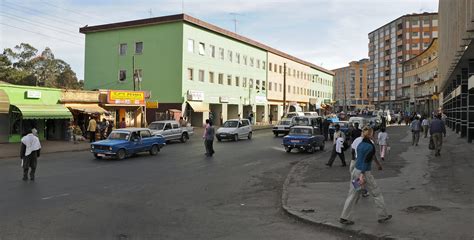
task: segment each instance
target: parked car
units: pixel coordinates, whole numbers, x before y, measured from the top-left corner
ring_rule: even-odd
[[[151,123],[148,127],[153,135],[160,135],[164,137],[166,141],[169,141],[178,140],[184,143],[185,142],[194,134],[194,130],[193,127],[189,126],[185,127],[180,127],[179,123],[177,121],[171,120],[166,120],[164,121],[156,121]]]
[[[348,121],[338,121],[340,122],[331,123],[330,128],[329,126],[329,131],[330,139],[333,140],[335,129],[335,125],[338,124],[339,124],[341,132],[342,131],[347,137],[347,135],[349,131],[349,126],[352,124]]]
[[[250,123],[248,119],[230,119],[232,120],[227,120],[223,125],[223,126],[217,129],[216,133],[216,137],[219,142],[223,139],[231,139],[235,141],[237,141],[242,138],[247,138],[250,140],[252,137],[252,129]]]
[[[317,116],[315,117],[319,116],[318,112],[304,112],[304,115],[307,116]]]
[[[273,132],[275,136],[279,136],[277,135],[282,134],[286,135],[290,131],[291,125],[291,119],[289,118],[283,118],[285,119],[281,119],[273,128]]]
[[[320,135],[317,129],[310,126],[293,126],[290,130],[288,135],[283,138],[283,144],[282,144],[285,148],[286,152],[290,152],[294,148],[312,153],[316,151],[316,149],[323,151],[325,145],[324,136]]]
[[[91,151],[95,158],[100,159],[104,157],[114,157],[121,160],[128,156],[141,152],[148,152],[152,155],[156,155],[165,144],[165,139],[159,135],[152,135],[149,129],[145,128],[125,128],[112,131],[107,139],[91,143]]]
[[[350,117],[348,122],[353,125],[354,125],[355,122],[357,122],[359,123],[359,127],[360,129],[364,128],[364,127],[369,125],[370,119],[367,117]]]
[[[305,116],[304,112],[289,112],[283,117],[287,118],[291,118],[297,116]]]

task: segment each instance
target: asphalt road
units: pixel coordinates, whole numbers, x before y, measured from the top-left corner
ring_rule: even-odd
[[[22,176],[19,159],[0,159],[0,240],[15,239],[219,239],[356,239],[350,235],[300,222],[286,215],[280,208],[281,187],[292,165],[304,158],[321,156],[329,153],[286,153],[281,146],[281,138],[274,138],[269,130],[254,132],[254,139],[235,142],[214,142],[216,153],[212,158],[205,158],[203,143],[198,134],[186,143],[171,143],[156,156],[145,154],[123,160],[95,160],[89,152],[43,154],[40,159],[35,182],[21,180]]]

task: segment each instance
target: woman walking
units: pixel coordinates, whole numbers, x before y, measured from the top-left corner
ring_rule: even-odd
[[[371,140],[373,134],[373,130],[369,128],[364,128],[363,133],[363,140],[357,147],[357,154],[356,165],[351,174],[351,179],[349,192],[340,218],[340,223],[346,225],[351,225],[355,223],[351,219],[351,215],[354,207],[361,194],[361,186],[365,187],[373,198],[377,209],[378,221],[380,223],[384,223],[393,217],[389,214],[388,216],[383,197],[371,173],[371,169],[372,161],[375,155],[375,147]],[[378,165],[380,171],[382,169],[381,165]]]
[[[387,144],[388,136],[388,135],[385,128],[381,128],[381,130],[378,134],[378,142],[377,140],[379,147],[380,145],[380,156],[382,161],[384,161],[384,158],[387,150],[388,142]]]

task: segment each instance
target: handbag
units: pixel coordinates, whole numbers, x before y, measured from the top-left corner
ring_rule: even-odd
[[[435,146],[434,141],[432,136],[430,136],[429,146],[428,144],[428,146],[430,150],[434,150],[435,148]]]

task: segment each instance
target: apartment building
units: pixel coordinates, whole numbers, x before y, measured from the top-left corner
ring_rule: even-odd
[[[86,35],[85,52],[85,89],[101,89],[142,90],[150,93],[149,100],[159,102],[158,109],[146,109],[147,122],[155,120],[164,112],[173,109],[179,110],[196,126],[200,126],[211,114],[216,119],[228,120],[232,118],[247,117],[249,113],[253,113],[257,122],[268,122],[270,114],[277,121],[283,112],[282,90],[286,89],[288,94],[287,103],[291,101],[300,104],[307,111],[310,106],[310,101],[315,104],[332,101],[332,84],[334,73],[330,71],[250,39],[184,14],[168,16],[94,26],[83,27],[79,30]],[[287,86],[283,85],[283,66],[287,66]]]
[[[433,38],[438,38],[438,13],[422,13],[420,14],[411,14],[402,16],[369,33],[368,35],[369,41],[369,56],[371,63],[369,70],[369,81],[368,86],[370,99],[376,107],[384,109],[400,110],[402,106],[402,102],[396,99],[403,97],[402,91],[403,79],[403,62],[416,56],[426,49],[430,44]]]
[[[409,112],[415,111],[428,116],[434,111],[437,111],[439,107],[439,95],[438,60],[438,40],[436,37],[427,49],[418,55],[404,62],[403,65],[404,70],[402,88],[402,97],[398,98],[397,100],[402,102],[402,111]]]
[[[368,68],[370,64],[369,59],[362,59],[358,61],[353,61],[349,63],[349,66],[332,70],[335,74],[334,81],[334,90],[335,107],[340,111],[351,111],[360,109],[370,108],[368,93]]]
[[[440,32],[439,43],[439,67],[440,89],[442,93],[440,99],[440,104],[442,104],[442,111],[447,115],[446,122],[447,126],[455,132],[462,138],[466,138],[469,143],[474,139],[474,45],[474,0],[439,0],[439,7]]]

